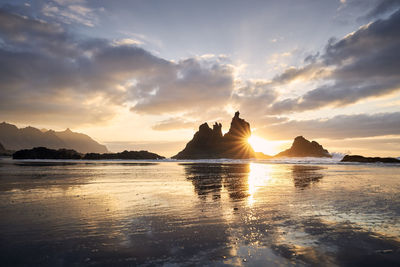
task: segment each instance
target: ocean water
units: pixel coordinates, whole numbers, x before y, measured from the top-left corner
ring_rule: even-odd
[[[177,266],[197,265],[218,266],[229,265],[244,266],[400,266],[400,166],[380,164],[340,164],[337,158],[324,160],[307,158],[275,161],[206,160],[196,161],[15,161],[8,159],[0,160],[0,266],[152,266],[156,265]]]

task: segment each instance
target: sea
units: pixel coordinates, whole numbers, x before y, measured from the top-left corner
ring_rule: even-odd
[[[329,159],[308,158],[271,160],[206,160],[184,161],[169,160],[149,161],[20,160],[0,159],[0,266],[400,266],[400,166],[393,164],[370,164],[340,163],[340,156]]]

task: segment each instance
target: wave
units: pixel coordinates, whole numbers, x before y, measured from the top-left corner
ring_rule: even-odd
[[[253,162],[269,164],[337,164],[341,161],[345,154],[337,153],[333,153],[331,158],[309,157],[301,157],[297,158],[291,157],[285,157],[266,159],[203,159],[189,160],[185,160],[165,159],[159,161],[170,162],[185,162],[208,163],[248,163]]]

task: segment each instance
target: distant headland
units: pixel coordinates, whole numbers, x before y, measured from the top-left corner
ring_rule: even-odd
[[[107,147],[97,142],[87,135],[74,132],[69,129],[63,131],[45,130],[47,129],[40,130],[33,127],[17,128],[15,125],[4,122],[0,123],[0,143],[9,151],[15,151],[23,149],[30,149],[36,147],[46,147],[52,149],[72,149],[80,153],[87,153],[91,152],[98,153],[104,153],[108,152]]]

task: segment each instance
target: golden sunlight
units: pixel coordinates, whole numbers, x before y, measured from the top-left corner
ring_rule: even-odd
[[[277,154],[280,150],[279,151],[281,143],[277,142],[269,141],[265,139],[255,135],[251,135],[251,136],[248,140],[248,142],[256,152],[261,152],[268,155],[272,155]]]
[[[248,203],[250,206],[254,204],[255,200],[254,196],[259,187],[265,186],[270,180],[271,178],[270,174],[271,170],[271,165],[252,163],[254,162],[250,163],[250,171],[248,179],[249,192]]]

